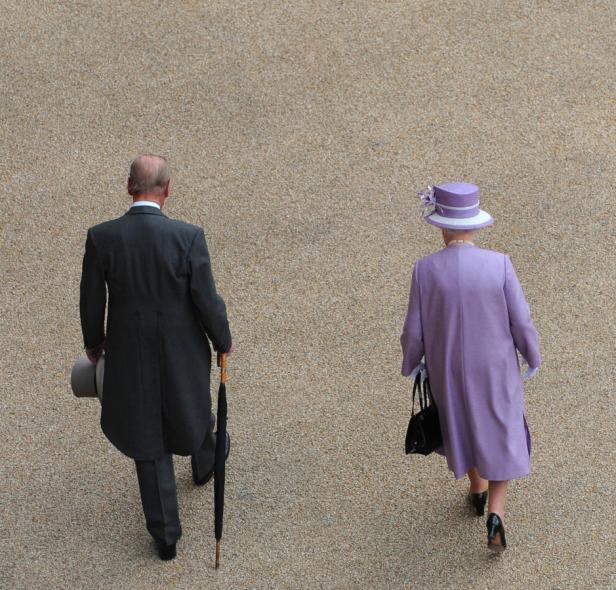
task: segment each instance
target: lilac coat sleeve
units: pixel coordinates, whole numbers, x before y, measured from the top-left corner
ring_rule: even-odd
[[[413,269],[411,286],[407,313],[400,339],[402,348],[403,356],[402,368],[401,373],[405,376],[410,375],[412,371],[420,362],[424,354],[424,347],[420,305],[420,287],[418,277],[418,263],[416,263]]]
[[[520,352],[528,364],[530,368],[537,368],[542,364],[539,350],[538,335],[532,320],[529,307],[524,296],[523,291],[509,257],[505,255],[505,284],[504,288],[509,316],[511,333],[516,347]]]

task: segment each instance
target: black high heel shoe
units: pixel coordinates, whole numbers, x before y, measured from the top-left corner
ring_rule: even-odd
[[[495,513],[491,513],[488,517],[486,524],[488,537],[488,548],[493,551],[497,552],[501,552],[505,550],[507,546],[506,542],[505,531],[501,518]]]
[[[485,511],[485,506],[487,501],[488,493],[487,491],[477,493],[469,493],[469,500],[471,504],[474,508],[477,516],[483,516]]]

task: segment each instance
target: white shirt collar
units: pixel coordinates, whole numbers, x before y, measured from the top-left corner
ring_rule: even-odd
[[[160,210],[161,208],[159,204],[152,201],[142,200],[138,200],[140,201],[135,201],[131,206],[131,208],[139,206],[152,206],[157,208]]]

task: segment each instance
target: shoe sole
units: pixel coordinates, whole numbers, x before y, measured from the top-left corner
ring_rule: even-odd
[[[495,537],[494,536],[494,541],[499,541],[499,542],[488,541],[488,548],[493,552],[499,553],[503,552],[506,548],[502,543],[500,543],[500,533],[497,533]]]
[[[204,480],[196,480],[193,476],[193,481],[195,485],[199,486],[203,486],[205,485],[213,478],[214,474],[213,472],[209,473]]]
[[[212,470],[206,477],[204,480],[195,480],[193,475],[193,483],[197,486],[203,486],[207,484],[214,476],[214,470]],[[226,435],[227,449],[226,448],[225,463],[230,455],[231,445],[231,441],[229,433],[227,431]],[[191,461],[192,463],[192,458]]]
[[[489,543],[488,545],[488,549],[489,549],[493,552],[497,553],[501,553],[505,551],[506,548],[502,545],[493,544]]]
[[[485,505],[481,508],[480,509],[476,507],[471,496],[467,496],[469,505],[475,512],[476,516],[484,516],[485,514]]]

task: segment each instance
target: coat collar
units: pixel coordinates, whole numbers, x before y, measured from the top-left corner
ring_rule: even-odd
[[[131,207],[126,213],[126,215],[145,214],[165,216],[166,217],[164,213],[159,209],[155,207],[145,205],[143,206]]]

